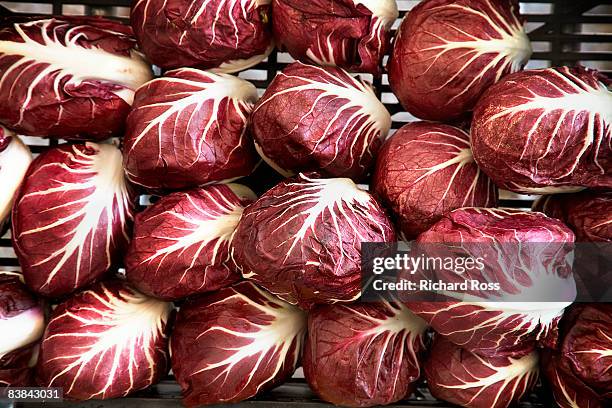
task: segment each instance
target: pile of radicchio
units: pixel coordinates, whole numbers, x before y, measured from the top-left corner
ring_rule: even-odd
[[[155,385],[172,370],[187,407],[239,402],[259,396],[290,379],[301,364],[308,386],[320,399],[339,406],[360,407],[393,404],[409,397],[425,379],[433,397],[467,408],[509,408],[531,392],[541,376],[562,408],[606,408],[612,399],[612,311],[609,303],[572,303],[586,290],[593,300],[605,300],[612,238],[612,96],[606,76],[582,66],[524,70],[533,51],[516,0],[422,0],[406,14],[392,39],[399,14],[396,0],[135,0],[129,26],[103,17],[5,17],[0,20],[0,230],[11,241],[22,272],[0,271],[0,387],[59,387],[70,400],[121,398]],[[456,289],[418,293],[380,293],[369,299],[363,270],[369,242],[394,250],[399,239],[412,241],[411,254],[455,260],[483,259],[482,269],[416,268],[413,276],[457,284]],[[509,192],[541,195],[531,210],[498,208]],[[403,115],[388,104],[398,104],[421,120],[398,126]],[[33,141],[35,137],[52,138],[47,147]],[[591,255],[575,250],[579,244],[591,248]],[[392,283],[407,276],[403,267]],[[476,282],[464,291],[461,282]]]

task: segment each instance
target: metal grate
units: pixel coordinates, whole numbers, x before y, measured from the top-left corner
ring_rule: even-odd
[[[601,71],[612,79],[612,0],[523,0],[520,8],[526,19],[526,29],[533,45],[534,52],[527,68],[541,68],[553,66],[581,64]],[[128,21],[131,0],[1,0],[0,5],[0,14],[21,13],[79,15],[103,15]],[[171,378],[149,389],[127,398],[105,402],[94,401],[70,404],[81,407],[110,407],[117,408],[146,406],[150,408],[180,407],[180,389]],[[239,404],[245,407],[264,408],[272,407],[309,408],[328,406],[316,398],[301,378],[293,380],[253,400]],[[294,60],[287,54],[274,51],[267,60],[242,73],[238,76],[251,81],[262,93],[278,71]],[[367,74],[361,76],[373,82],[379,96],[392,115],[392,129],[397,129],[406,123],[417,119],[402,110],[396,98],[391,92],[386,75],[376,79]],[[264,165],[255,174],[241,181],[261,193],[279,181],[279,176]],[[421,387],[411,399],[393,407],[406,407],[419,408],[436,407],[441,408],[449,406],[433,399],[425,387]],[[0,267],[7,269],[18,269],[18,264],[12,249],[9,232],[0,239]],[[501,205],[509,207],[530,208],[533,197],[501,191]],[[521,408],[538,408],[551,407],[555,404],[545,398],[549,393],[539,392],[540,396],[532,395],[521,404]],[[26,136],[23,140],[29,145],[35,155],[57,142]],[[397,0],[402,16],[419,2],[418,0]],[[19,404],[24,407],[33,407],[39,405]],[[399,26],[399,20],[394,24],[394,29]]]

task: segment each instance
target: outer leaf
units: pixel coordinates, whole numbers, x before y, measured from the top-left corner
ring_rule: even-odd
[[[141,48],[153,63],[163,68],[170,69],[188,66],[206,69],[214,68],[223,72],[237,72],[256,65],[268,56],[273,48],[270,30],[268,26],[271,0],[137,0],[132,8],[131,17],[132,26]]]
[[[128,278],[134,286],[143,292],[162,299],[175,300],[198,293],[213,291],[229,285],[238,280],[240,276],[230,258],[229,248],[231,239],[245,206],[257,199],[256,195],[249,188],[236,184],[210,186],[173,194],[163,197],[156,203],[137,215],[134,230],[134,235],[125,259]]]
[[[469,135],[460,129],[451,126],[426,122],[413,122],[403,127],[384,143],[378,156],[372,182],[374,190],[382,203],[392,210],[405,238],[413,239],[437,222],[446,212],[462,207],[493,207],[497,205],[497,188],[486,175],[482,173],[474,161],[470,147]]]
[[[369,84],[351,76],[342,69],[330,67],[323,68],[297,62],[289,66],[277,75],[255,107],[251,119],[251,126],[258,151],[270,165],[284,175],[300,171],[320,171],[329,176],[344,177],[359,179],[367,173],[379,148],[389,131],[391,124],[390,115]]]
[[[13,244],[28,286],[38,293],[55,297],[70,293],[100,278],[120,257],[128,242],[134,210],[132,193],[124,177],[120,152],[114,145],[87,143],[83,144],[65,145],[50,149],[36,158],[27,173],[16,200],[12,215]]]
[[[88,139],[101,140],[120,133],[134,96],[134,90],[152,77],[150,66],[134,48],[135,42],[128,27],[112,21],[99,18],[60,17],[44,19],[7,19],[0,21],[0,122],[22,134],[69,139]]]
[[[476,408],[486,407],[495,408],[505,408],[514,404],[534,387],[538,378],[538,353],[534,351],[522,357],[517,358],[507,357],[485,357],[470,352],[438,336],[435,341],[425,366],[425,373],[429,388],[435,397],[463,407]]]
[[[563,67],[522,72],[509,76],[488,90],[480,100],[475,110],[472,131],[474,157],[481,168],[499,187],[518,192],[539,194],[543,193],[574,192],[586,188],[612,188],[612,94],[603,83],[608,81],[595,71],[582,68]]]
[[[91,289],[77,294],[54,309],[44,335],[37,367],[37,382],[44,387],[63,387],[64,396],[73,399],[105,399],[122,397],[156,383],[167,371],[167,339],[169,327],[168,323],[172,309],[172,304],[144,296],[122,282],[113,280],[95,285]]]
[[[272,9],[273,13],[273,29],[280,48],[289,52],[295,59],[320,65],[339,66],[350,71],[380,74],[382,59],[389,45],[391,27],[399,15],[396,0],[335,0],[327,1],[317,0],[306,2],[298,0],[274,0]]]
[[[222,289],[214,293],[188,300],[180,309],[171,339],[172,369],[183,390],[184,404],[189,407],[219,403],[239,402],[282,383],[292,375],[297,366],[306,329],[306,316],[301,310],[278,299],[249,282],[241,282],[229,288]]]
[[[528,37],[523,29],[517,0],[429,0],[421,2],[407,14],[398,30],[388,68],[391,88],[407,111],[423,119],[442,121],[453,120],[472,110],[484,91],[507,74],[520,71],[529,59],[532,50]]]
[[[406,397],[411,394],[420,375],[420,354],[424,347],[425,322],[411,313],[407,308],[399,303],[382,301],[378,303],[349,305],[321,305],[313,309],[309,315],[308,335],[303,359],[304,373],[312,389],[323,399],[336,405],[355,407],[365,407],[390,404]]]
[[[185,68],[169,72],[163,77],[149,82],[137,91],[133,108],[128,118],[124,147],[126,172],[131,181],[151,189],[181,189],[236,178],[250,174],[257,163],[257,157],[251,140],[246,133],[246,123],[257,96],[256,88],[248,82],[227,74],[218,74]]]
[[[240,221],[232,242],[234,259],[243,269],[243,276],[256,282],[289,303],[308,309],[315,303],[329,303],[353,301],[361,295],[361,242],[393,242],[396,238],[393,228],[384,211],[369,193],[360,189],[348,178],[320,179],[313,175],[301,175],[280,183],[246,209]]]

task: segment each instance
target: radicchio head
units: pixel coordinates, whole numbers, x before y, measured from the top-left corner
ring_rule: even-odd
[[[438,291],[436,301],[424,301],[408,297],[405,302],[411,310],[428,322],[436,332],[469,351],[489,357],[505,356],[520,357],[532,351],[538,341],[544,341],[556,332],[556,325],[565,308],[572,303],[576,295],[576,285],[572,272],[572,255],[574,235],[570,229],[559,221],[535,212],[507,209],[477,208],[461,208],[446,214],[428,230],[418,237],[417,244],[429,258],[480,258],[482,267],[465,268],[461,273],[451,267],[433,267],[436,279],[446,283],[458,283],[467,282],[468,286]]]
[[[532,49],[519,15],[519,0],[427,0],[421,2],[407,14],[398,30],[388,68],[391,88],[406,110],[422,119],[445,121],[457,119],[473,109],[479,98],[486,89],[507,74],[521,70],[531,55]]]
[[[127,119],[127,128],[124,143],[124,162],[128,179],[149,189],[182,189],[236,178],[250,174],[259,160],[252,142],[246,131],[247,121],[257,97],[257,90],[251,83],[228,74],[219,74],[187,68],[168,72],[162,77],[149,82],[137,90],[133,108]]]
[[[425,365],[425,373],[429,389],[436,398],[467,408],[506,408],[515,404],[526,394],[533,389],[537,381],[539,372],[538,367],[539,359],[538,352],[533,350],[526,355],[519,357],[500,356],[488,357],[472,353],[456,345],[440,336],[436,337]]]
[[[124,176],[121,151],[113,145],[87,142],[83,144],[63,145],[49,149],[37,157],[32,163],[16,198],[12,214],[12,234],[13,244],[28,286],[37,293],[47,296],[56,297],[70,293],[100,278],[119,260],[128,243],[134,211],[134,195]]]
[[[475,163],[471,152],[469,135],[460,129],[452,126],[427,122],[414,122],[404,126],[385,142],[378,155],[372,182],[374,191],[383,204],[392,210],[405,239],[413,239],[437,222],[446,212],[465,206],[494,207],[497,203],[497,188]]]
[[[85,139],[100,140],[121,134],[136,88],[152,78],[151,67],[135,49],[136,43],[128,26],[102,18],[74,17],[53,17],[39,19],[9,18],[0,21],[0,122],[22,134],[67,139]]]
[[[576,235],[576,242],[612,242],[612,192],[598,191],[592,191],[588,190],[572,194],[560,194],[543,196],[536,201],[532,210],[543,212],[551,217],[559,219],[571,228]]]
[[[149,295],[168,300],[176,300],[198,293],[213,291],[231,284],[241,278],[229,256],[230,241],[245,206],[257,199],[255,195],[249,188],[236,184],[210,186],[171,194],[162,198],[154,204],[136,216],[133,236],[125,260],[127,277],[136,288]]]
[[[471,131],[474,157],[479,166],[499,187],[521,193],[540,193],[574,192],[586,188],[612,189],[612,93],[606,87],[607,80],[598,72],[583,68],[562,67],[527,71],[510,75],[489,89],[479,101],[474,113]]]
[[[561,321],[559,341],[555,348],[543,350],[542,369],[553,390],[555,399],[561,408],[602,408],[609,407],[609,403],[612,399],[612,336],[612,304],[597,303],[599,304],[577,303],[570,308]]]
[[[414,391],[415,383],[420,377],[420,359],[424,346],[425,331],[427,327],[424,321],[414,315],[400,302],[381,300],[376,303],[349,305],[321,305],[314,308],[309,314],[308,335],[303,358],[304,374],[310,386],[321,398],[338,406],[357,407],[368,407],[378,405],[386,405],[403,399]]]
[[[15,133],[0,125],[0,178],[2,187],[0,189],[0,235],[5,233],[7,225],[7,220],[10,214],[17,191],[23,180],[29,166],[32,160],[32,155],[29,149]]]
[[[256,282],[289,303],[308,309],[316,303],[329,303],[353,301],[361,295],[361,242],[393,242],[396,238],[392,225],[382,208],[369,193],[357,187],[349,178],[320,178],[312,174],[300,174],[299,176],[282,182],[264,194],[257,201],[246,208],[236,230],[232,244],[233,257],[242,270],[243,276]]]
[[[42,305],[27,289],[20,279],[22,275],[12,272],[0,271],[0,386],[31,386],[31,371],[32,361],[36,353],[37,342],[43,334],[45,323],[44,311]]]
[[[306,329],[306,314],[298,308],[287,303],[266,292],[250,282],[241,282],[213,293],[190,299],[181,306],[170,341],[172,369],[183,392],[183,402],[188,408],[206,404],[233,403],[250,398],[287,380],[294,372],[298,364]]]
[[[51,314],[50,321],[45,331],[36,370],[37,384],[46,387],[61,387],[66,398],[82,400],[93,399],[107,399],[121,397],[155,384],[167,372],[168,366],[167,344],[173,304],[145,296],[121,281],[111,280],[94,286],[73,296],[56,307]]]
[[[389,45],[391,27],[399,15],[396,0],[390,0],[274,0],[272,9],[274,34],[280,49],[288,51],[295,59],[320,65],[338,66],[354,72],[367,72],[380,75],[382,59]]]
[[[338,67],[318,67],[297,62],[290,65],[277,75],[255,107],[251,119],[251,126],[257,149],[267,163],[284,175],[290,175],[300,171],[319,171],[328,176],[360,179],[368,172],[376,154],[391,126],[390,114],[379,100],[369,84],[353,77]]]
[[[142,50],[153,63],[165,69],[171,69],[185,67],[195,67],[203,69],[216,69],[223,72],[237,72],[255,65],[267,57],[273,48],[268,22],[270,18],[270,0],[174,0],[169,2],[165,0],[137,0],[131,10],[131,22],[135,35]]]

